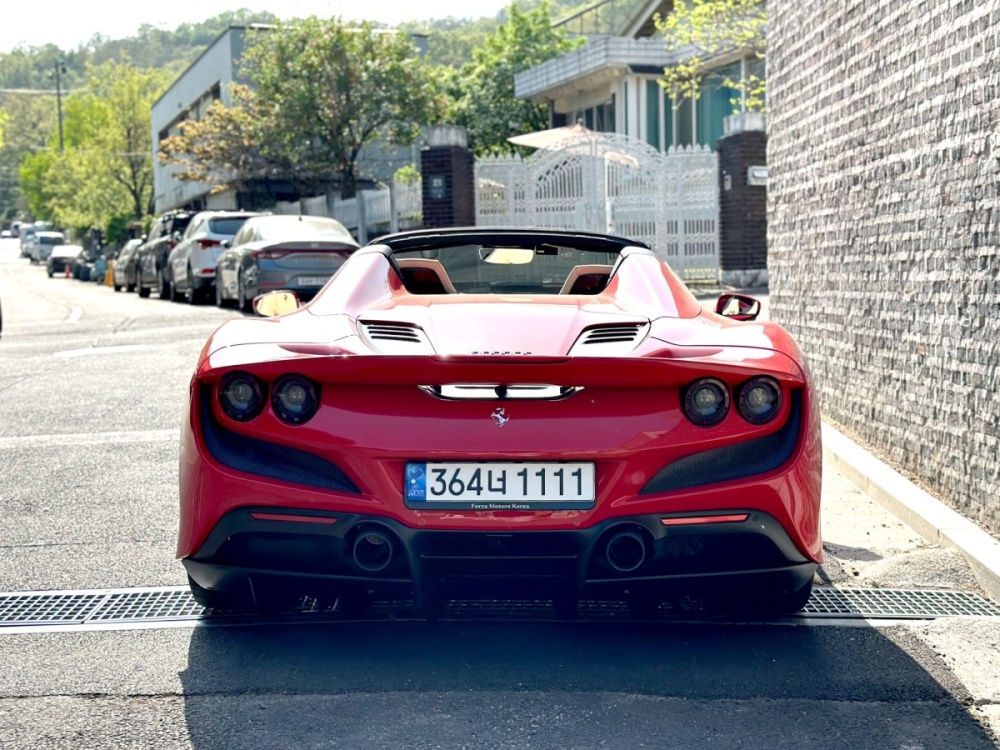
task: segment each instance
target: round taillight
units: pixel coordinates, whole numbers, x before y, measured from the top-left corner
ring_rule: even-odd
[[[742,417],[747,421],[753,424],[764,424],[773,420],[779,413],[781,406],[781,389],[777,382],[770,378],[758,377],[750,380],[741,386],[739,393],[739,410]]]
[[[319,390],[317,385],[302,376],[291,375],[280,378],[273,386],[271,399],[272,407],[280,419],[291,424],[300,424],[306,422],[316,413],[319,403]]]
[[[685,391],[684,404],[684,411],[689,420],[700,426],[708,426],[716,424],[726,416],[729,408],[729,391],[723,382],[713,379],[703,379],[690,384]]]
[[[260,383],[251,375],[244,373],[232,373],[223,379],[219,387],[219,400],[223,410],[231,419],[242,422],[251,420],[261,413],[264,401],[263,393]]]

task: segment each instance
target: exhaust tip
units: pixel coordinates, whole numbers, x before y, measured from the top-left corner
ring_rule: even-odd
[[[646,546],[642,531],[631,529],[624,531],[620,531],[611,535],[605,547],[605,559],[609,566],[614,570],[620,573],[630,573],[636,571],[644,564],[646,557]]]
[[[355,565],[364,572],[377,573],[382,571],[390,564],[393,554],[393,544],[389,533],[378,529],[367,529],[360,532],[355,539],[352,549],[352,558]]]

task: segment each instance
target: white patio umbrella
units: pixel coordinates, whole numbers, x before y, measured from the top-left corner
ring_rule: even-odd
[[[541,149],[560,149],[559,143],[583,136],[596,134],[595,132],[578,123],[571,126],[566,126],[533,132],[511,137],[507,139],[511,144],[527,147]]]

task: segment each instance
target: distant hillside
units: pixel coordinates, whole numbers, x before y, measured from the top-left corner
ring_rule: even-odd
[[[18,48],[8,53],[0,53],[0,89],[20,89],[49,90],[54,88],[53,70],[60,58],[66,70],[62,77],[64,90],[84,85],[87,64],[127,58],[137,67],[165,69],[179,73],[188,65],[228,26],[255,23],[272,23],[278,19],[274,14],[241,9],[225,12],[200,23],[183,23],[171,31],[144,24],[134,36],[118,39],[97,35],[74,50],[62,50],[54,45]],[[471,20],[450,18],[402,23],[398,28],[409,33],[426,33],[429,38],[428,58],[431,63],[458,67],[471,60],[472,50],[506,18],[506,9],[493,16]],[[557,21],[596,4],[571,0],[549,0],[551,17]],[[543,0],[519,0],[518,7],[528,10],[538,7]],[[613,6],[634,5],[638,0],[614,0]]]
[[[278,20],[273,14],[240,10],[226,12],[200,23],[183,23],[173,30],[166,30],[147,25],[141,26],[136,35],[122,39],[112,39],[98,35],[74,50],[61,50],[54,45],[18,48],[9,53],[0,53],[0,89],[54,89],[55,83],[52,75],[58,60],[62,59],[66,71],[63,75],[64,89],[70,89],[84,84],[87,63],[99,64],[109,60],[128,59],[138,67],[181,71],[195,59],[224,29],[233,24],[268,23]]]
[[[184,23],[169,31],[145,24],[132,36],[117,40],[97,35],[74,50],[62,50],[54,45],[18,48],[8,53],[0,53],[0,107],[11,117],[5,147],[0,150],[0,221],[27,212],[21,201],[18,185],[18,169],[25,155],[48,148],[56,128],[55,73],[58,64],[61,90],[64,94],[86,86],[88,65],[127,59],[136,67],[162,69],[177,76],[228,26],[276,22],[276,15],[243,9],[223,13],[200,23]],[[428,38],[428,62],[457,69],[472,61],[472,53],[508,16],[506,8],[495,15],[472,20],[449,18],[404,23],[398,27],[402,32],[426,34]],[[579,33],[607,33],[619,18],[645,0],[608,0],[589,2],[573,0],[549,0],[550,15],[554,22],[582,13],[588,23],[573,22]],[[518,0],[518,6],[525,11],[539,7],[544,0]]]

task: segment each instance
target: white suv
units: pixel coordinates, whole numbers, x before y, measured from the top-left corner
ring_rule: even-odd
[[[62,233],[47,231],[39,231],[34,234],[34,238],[30,245],[30,258],[32,263],[46,263],[54,247],[67,243],[65,237]]]
[[[253,212],[205,211],[194,216],[177,245],[171,250],[167,260],[167,274],[169,281],[168,299],[176,301],[186,296],[191,305],[214,299],[216,260],[225,248],[223,243],[231,239],[247,219],[258,214]]]

